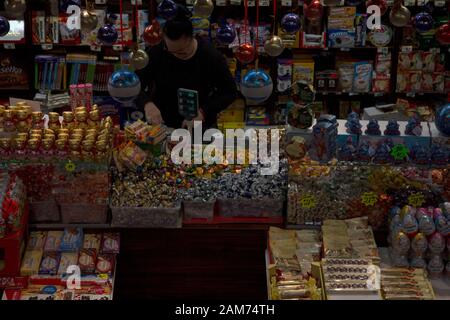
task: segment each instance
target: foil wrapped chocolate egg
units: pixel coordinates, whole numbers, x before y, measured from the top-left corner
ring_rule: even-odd
[[[434,22],[434,20],[431,14],[427,12],[419,12],[414,18],[413,23],[416,30],[420,33],[424,33],[432,29]]]
[[[10,25],[9,20],[2,16],[0,16],[0,37],[7,35],[10,30]]]
[[[112,23],[108,23],[101,27],[100,27],[97,34],[97,38],[100,43],[104,45],[112,45],[117,41],[118,37],[118,33],[115,27]]]
[[[138,50],[132,51],[130,55],[130,66],[131,66],[136,70],[144,69],[148,64],[149,63],[149,59],[148,55],[145,50],[139,49]]]
[[[251,62],[254,60],[256,53],[255,48],[249,43],[244,43],[239,46],[237,51],[235,55],[236,57],[241,63],[246,64]]]
[[[159,4],[157,8],[157,11],[160,16],[167,20],[174,18],[177,13],[177,6],[175,2],[171,0],[164,0],[159,3]]]
[[[197,0],[194,2],[193,9],[193,14],[194,16],[208,18],[212,13],[214,9],[214,5],[212,1],[213,0]]]
[[[241,86],[241,92],[248,102],[252,104],[259,104],[265,101],[269,98],[272,93],[273,89],[273,83],[271,77],[264,70],[260,69],[258,70],[252,69],[247,72],[242,81]]]
[[[289,14],[284,15],[281,21],[281,25],[284,31],[289,34],[293,34],[299,31],[301,27],[301,22],[300,18],[297,14],[291,13],[287,13]]]
[[[146,43],[151,46],[154,46],[160,43],[162,39],[161,30],[159,22],[155,19],[154,19],[150,25],[149,25],[144,29],[143,38]]]
[[[234,28],[228,24],[225,24],[218,29],[216,33],[216,36],[219,41],[224,44],[231,44],[234,40],[236,37],[236,32]]]
[[[400,4],[401,5],[395,6],[393,7],[389,15],[389,19],[392,25],[396,27],[402,27],[406,26],[409,22],[411,18],[411,14],[410,10],[406,7]]]
[[[125,69],[121,69],[114,72],[109,79],[108,84],[108,91],[111,96],[117,101],[126,104],[131,103],[138,95],[140,91],[141,87],[140,79],[133,71]]]
[[[435,36],[438,42],[442,45],[450,45],[450,22],[448,22],[440,26],[436,32]]]
[[[265,52],[270,56],[275,57],[279,56],[284,50],[285,49],[283,41],[281,37],[274,35],[269,39],[267,40],[266,41],[264,45]]]
[[[450,103],[447,103],[447,104],[439,108],[436,114],[436,117],[435,122],[436,126],[441,133],[447,136],[450,136]]]
[[[85,9],[81,11],[80,19],[81,29],[84,32],[89,32],[93,30],[97,27],[98,23],[98,18],[95,12]]]

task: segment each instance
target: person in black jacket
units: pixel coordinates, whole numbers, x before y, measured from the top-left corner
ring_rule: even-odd
[[[163,28],[163,41],[158,45],[151,48],[148,52],[150,61],[147,67],[137,72],[141,81],[142,91],[137,100],[138,107],[144,106],[145,115],[148,122],[154,124],[165,123],[168,127],[178,128],[188,126],[185,120],[179,113],[177,92],[179,88],[198,91],[199,109],[196,117],[191,120],[204,121],[204,127],[211,127],[215,125],[217,114],[228,107],[237,98],[237,90],[235,82],[229,70],[225,59],[221,53],[207,43],[197,40],[193,35],[193,27],[190,18],[190,11],[178,4],[178,13],[173,19],[166,22]]]

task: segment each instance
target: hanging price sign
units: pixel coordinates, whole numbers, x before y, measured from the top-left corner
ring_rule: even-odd
[[[414,193],[408,197],[408,201],[409,205],[410,205],[417,208],[417,207],[421,207],[425,202],[425,198],[423,194],[419,193]]]
[[[402,144],[397,144],[392,148],[390,153],[393,158],[398,161],[401,161],[406,159],[409,153],[409,149],[404,145]]]
[[[317,203],[315,196],[311,194],[305,194],[307,195],[303,195],[300,199],[300,206],[305,209],[311,209],[316,207],[316,201]]]
[[[76,166],[72,161],[68,161],[65,166],[66,171],[71,172],[75,171],[76,167]]]
[[[378,200],[378,195],[373,192],[366,192],[362,194],[361,199],[362,203],[366,206],[374,206]]]

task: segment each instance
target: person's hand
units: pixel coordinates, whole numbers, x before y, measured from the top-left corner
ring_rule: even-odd
[[[197,116],[195,117],[191,120],[184,120],[182,124],[182,128],[189,128],[193,127],[193,122],[195,121],[199,121],[204,122],[205,120],[204,114],[202,110],[203,109],[199,109]]]
[[[144,105],[146,106],[144,107],[145,111],[145,115],[148,123],[157,125],[163,123],[163,121],[160,110],[157,107],[153,102],[150,102]]]

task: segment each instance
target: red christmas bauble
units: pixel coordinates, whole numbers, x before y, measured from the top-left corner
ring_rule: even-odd
[[[148,25],[145,29],[143,35],[144,40],[148,45],[152,46],[156,45],[160,43],[162,39],[161,33],[160,26],[159,22],[157,20],[153,20],[152,24]]]
[[[322,17],[323,13],[323,6],[320,1],[321,0],[312,0],[308,6],[305,2],[304,9],[305,17],[309,20],[311,21],[318,20]]]
[[[436,34],[436,38],[439,43],[443,45],[450,45],[450,22],[448,22],[445,24],[440,26],[437,31]]]
[[[387,5],[387,1],[385,0],[368,0],[366,3],[366,7],[368,7],[372,5],[378,6],[380,9],[380,14],[383,15],[386,13],[388,7]]]
[[[236,57],[240,62],[244,64],[249,63],[253,61],[255,57],[255,48],[249,43],[244,43],[239,46],[239,47],[236,53]]]

